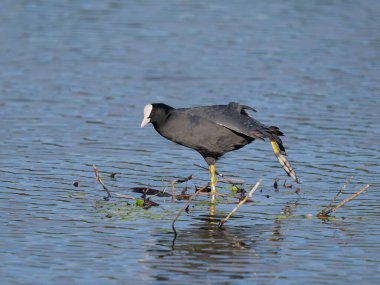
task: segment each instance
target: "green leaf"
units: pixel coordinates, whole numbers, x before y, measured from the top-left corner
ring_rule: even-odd
[[[235,194],[239,191],[239,187],[235,186],[237,185],[233,185],[227,188],[229,190],[234,194]]]
[[[144,201],[140,199],[136,199],[135,202],[136,202],[136,206],[141,207],[143,207],[144,203]]]

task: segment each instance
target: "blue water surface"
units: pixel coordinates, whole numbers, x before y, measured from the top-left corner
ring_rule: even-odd
[[[0,284],[136,284],[299,284],[377,284],[380,277],[380,165],[380,122],[380,4],[376,1],[297,1],[153,1],[99,1],[16,1],[4,0],[0,10],[0,222]],[[170,224],[187,200],[171,203],[171,198],[151,198],[161,205],[147,210],[134,206],[134,201],[112,197],[110,201],[102,200],[105,194],[96,179],[91,164],[96,164],[104,181],[112,192],[140,198],[131,187],[170,188],[170,180],[193,175],[193,179],[174,188],[178,195],[187,184],[189,193],[208,182],[209,173],[193,164],[206,165],[200,155],[160,137],[151,126],[140,129],[144,104],[162,102],[177,107],[222,104],[235,101],[257,108],[255,118],[269,125],[277,125],[286,134],[284,141],[289,157],[303,183],[290,189],[283,186],[285,175],[272,152],[269,143],[257,141],[238,151],[227,154],[217,165],[217,169],[228,177],[244,180],[246,191],[261,178],[262,186],[253,196],[254,201],[242,206],[220,232],[218,223],[235,205],[230,203],[233,199],[219,199],[214,220],[208,216],[208,197],[196,197],[176,223],[178,235],[175,241]],[[332,219],[322,220],[316,217],[350,176],[354,176],[338,202],[369,183],[370,189],[335,212]],[[220,193],[228,194],[229,184],[222,181],[218,183]],[[278,192],[272,187],[275,177],[280,178]]]

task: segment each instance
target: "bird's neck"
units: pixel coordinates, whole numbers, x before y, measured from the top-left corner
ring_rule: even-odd
[[[155,130],[162,136],[170,140],[173,140],[170,135],[170,131],[168,134],[167,123],[165,120],[161,122],[156,122],[152,123],[154,127]]]
[[[163,113],[158,116],[155,117],[152,123],[156,131],[160,133],[161,135],[164,130],[168,120],[170,116],[169,112],[165,113]]]
[[[163,121],[159,122],[161,121],[157,122],[157,121],[152,123],[154,127],[155,130],[162,135],[164,130],[165,123],[164,119]]]

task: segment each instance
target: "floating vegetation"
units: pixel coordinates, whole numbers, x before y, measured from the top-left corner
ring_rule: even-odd
[[[209,196],[211,191],[209,183],[202,187],[195,186],[195,193],[189,194],[187,183],[178,196],[175,192],[175,187],[177,184],[186,183],[192,179],[192,175],[182,179],[175,179],[170,182],[171,193],[166,192],[167,186],[163,187],[163,191],[148,187],[134,187],[130,188],[131,192],[141,194],[140,198],[119,193],[111,192],[102,179],[96,165],[93,165],[96,181],[101,184],[103,189],[107,195],[102,202],[97,200],[94,206],[96,212],[101,213],[102,218],[110,219],[115,218],[125,220],[133,220],[143,217],[151,219],[164,219],[175,216],[172,222],[172,229],[174,233],[174,243],[177,233],[175,226],[176,222],[183,212],[189,214],[190,204],[197,196]],[[262,193],[264,189],[260,186],[261,180],[256,183],[248,193],[244,189],[242,180],[231,179],[220,173],[216,173],[222,179],[231,185],[225,188],[230,191],[230,194],[217,193],[217,199],[215,203],[203,200],[197,202],[197,205],[208,205],[210,210],[209,216],[219,223],[218,229],[222,229],[223,226],[238,209],[245,203],[252,202],[251,198],[258,188]],[[336,201],[350,182],[353,177],[350,177],[327,206],[316,215],[311,214],[301,215],[296,215],[294,212],[298,202],[285,206],[280,214],[275,219],[282,220],[296,217],[308,219],[316,217],[323,219],[331,219],[330,214],[334,212],[338,209],[364,192],[369,188],[369,183],[358,191],[334,206]],[[165,210],[154,199],[157,197],[171,197],[172,203],[183,200],[188,200],[179,211],[177,207],[172,211]],[[234,204],[238,204],[223,219],[219,218],[215,219],[215,207],[217,203]],[[283,183],[279,184],[279,178],[275,178],[273,186],[275,192],[279,191],[281,187],[288,190],[281,192],[285,194],[295,194],[302,198],[300,194],[301,188],[299,187],[292,191],[288,191],[294,186],[291,184],[287,184],[286,178]],[[109,202],[110,198],[114,198],[131,200],[133,202],[123,201]],[[75,194],[79,198],[84,196],[84,192],[79,192]],[[270,198],[270,195],[264,193],[263,197]],[[116,175],[109,175],[113,180]],[[74,183],[75,188],[80,185]],[[150,209],[155,207],[157,210]]]
[[[85,197],[85,193],[81,191],[76,191],[74,192],[68,193],[68,197],[71,198],[72,198],[75,197],[73,198],[84,199]]]
[[[111,219],[111,218],[123,220],[135,220],[140,218],[153,219],[163,219],[174,215],[176,213],[165,209],[160,209],[157,211],[148,210],[144,209],[144,200],[137,199],[135,205],[125,201],[105,202],[98,201],[94,206],[96,213],[100,214],[101,218]]]

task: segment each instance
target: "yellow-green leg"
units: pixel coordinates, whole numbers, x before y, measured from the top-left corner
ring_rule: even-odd
[[[213,205],[216,201],[216,169],[215,164],[210,164],[209,167],[210,172],[211,176],[211,203],[213,203]]]

